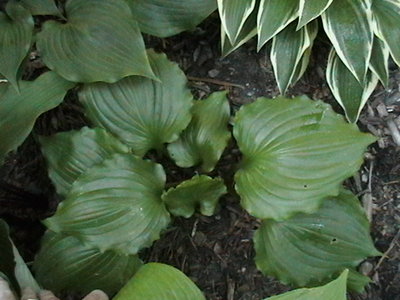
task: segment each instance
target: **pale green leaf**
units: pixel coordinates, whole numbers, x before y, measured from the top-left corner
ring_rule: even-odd
[[[374,0],[372,2],[373,20],[374,28],[376,35],[380,37],[386,43],[395,62],[400,66],[400,48],[399,44],[400,38],[400,2],[397,0]]]
[[[176,216],[181,216],[188,218],[192,216],[197,207],[204,216],[211,216],[214,214],[219,198],[226,193],[226,188],[221,178],[213,178],[203,175],[197,175],[189,180],[184,181],[176,187],[171,188],[162,195],[162,198],[170,213]]]
[[[374,142],[375,138],[368,134],[360,133],[356,125],[346,123],[342,117],[333,112],[330,106],[320,101],[313,101],[306,98],[298,98],[290,99],[282,98],[272,99],[260,98],[256,102],[242,107],[236,116],[234,127],[234,135],[243,156],[240,168],[235,175],[236,189],[240,196],[242,205],[250,214],[262,219],[268,218],[281,219],[289,217],[297,212],[306,212],[310,213],[316,211],[326,196],[334,196],[338,194],[342,181],[355,173],[363,162],[363,154],[368,144]]]
[[[61,16],[61,14],[59,10],[54,1],[55,0],[21,0],[20,2],[24,7],[30,11],[32,15],[50,15]]]
[[[51,20],[44,23],[42,30],[38,35],[37,46],[43,60],[48,67],[67,79],[74,82],[115,82],[129,75],[140,75],[155,79],[145,51],[145,46],[138,26],[133,17],[127,4],[119,0],[70,0],[66,4],[67,23],[62,23]]]
[[[112,300],[197,300],[207,300],[202,293],[194,283],[183,273],[177,269],[171,266],[159,263],[148,263],[139,269],[139,270],[135,275]]]
[[[389,70],[388,66],[389,56],[389,50],[385,43],[377,37],[375,37],[371,56],[369,68],[379,79],[384,86],[387,87],[389,78]]]
[[[353,123],[357,122],[360,113],[378,83],[378,78],[373,72],[368,72],[366,79],[365,84],[361,84],[353,75],[336,54],[334,49],[332,49],[328,61],[327,74],[326,75],[328,84],[337,102],[341,105],[345,112],[348,120]]]
[[[256,0],[218,0],[218,8],[221,20],[221,24],[229,39],[231,44],[235,44],[238,37],[246,21],[254,10],[256,5]]]
[[[346,269],[353,269],[363,260],[367,257],[381,255],[375,248],[369,233],[369,224],[364,212],[357,198],[350,192],[342,189],[338,196],[326,198],[321,208],[315,214],[299,214],[285,221],[263,220],[260,228],[256,231],[254,239],[256,254],[255,260],[258,268],[264,273],[275,277],[284,283],[299,286],[309,286],[318,285],[326,282]]]
[[[211,172],[220,158],[231,136],[228,128],[228,124],[230,117],[230,109],[228,100],[226,96],[226,92],[217,92],[212,94],[208,99],[195,101],[192,111],[192,119],[187,128],[182,133],[179,139],[167,146],[170,155],[175,161],[178,166],[186,168],[201,164],[201,169],[205,172]]]
[[[365,290],[365,288],[372,280],[368,277],[360,273],[354,269],[350,269],[349,271],[347,283],[348,289],[349,289],[358,293],[363,293]]]
[[[330,6],[333,1],[334,0],[299,0],[299,19],[298,23],[297,28],[298,29],[302,27],[311,21],[318,17]]]
[[[62,101],[67,91],[75,85],[65,80],[53,72],[47,72],[42,75],[33,81],[19,81],[20,92],[19,93],[8,85],[4,90],[0,99],[0,165],[8,152],[16,149],[25,139],[31,131],[37,117],[43,113],[59,105]]]
[[[111,250],[124,254],[136,254],[140,249],[150,246],[153,241],[159,238],[160,233],[169,224],[170,218],[161,198],[165,182],[165,174],[162,166],[150,161],[146,161],[129,154],[116,154],[93,167],[83,174],[75,181],[67,198],[59,206],[55,215],[43,221],[47,227],[54,232],[63,233],[77,237],[84,242],[98,248],[102,251]]]
[[[98,249],[91,247],[83,243],[74,237],[55,233],[48,231],[43,238],[41,244],[41,248],[34,262],[34,270],[37,279],[44,288],[57,292],[65,291],[69,293],[75,292],[85,294],[90,292],[95,289],[100,289],[111,295],[120,290],[142,265],[140,259],[135,255],[121,255],[111,251],[100,252]]]
[[[19,286],[21,290],[26,290],[24,289],[29,288],[37,292],[39,292],[41,288],[39,286],[28,267],[21,256],[20,255],[16,247],[13,244],[13,249],[15,264],[15,276],[18,282]]]
[[[184,0],[126,0],[130,7],[134,17],[143,32],[160,37],[166,37],[174,35],[186,30],[190,30],[193,29],[214,11],[217,7],[216,0]]]
[[[348,274],[348,270],[344,270],[338,278],[334,280],[323,286],[312,288],[305,288],[292,291],[288,292],[284,294],[267,298],[265,300],[347,300],[346,291],[346,283]]]
[[[40,137],[41,149],[46,159],[49,170],[49,176],[54,184],[58,193],[64,196],[69,192],[72,184],[78,177],[88,169],[108,158],[115,153],[129,153],[129,148],[103,129],[99,128],[92,129],[85,127],[83,129],[59,133],[53,136],[47,137],[44,136]]]
[[[163,149],[165,143],[169,143],[178,139],[180,134],[186,127],[190,121],[191,116],[190,111],[193,101],[192,95],[187,87],[187,81],[184,74],[175,63],[170,62],[164,54],[157,54],[150,50],[149,55],[154,70],[161,83],[143,77],[133,76],[124,79],[114,84],[97,83],[85,85],[79,94],[80,101],[84,105],[88,118],[96,125],[106,129],[132,148],[135,154],[142,156],[151,149]]]
[[[6,13],[0,11],[0,72],[14,87],[18,89],[18,74],[20,66],[24,59],[26,57],[31,46],[34,23],[33,19],[28,10],[23,7],[14,1],[9,1],[6,7]]]
[[[322,15],[323,24],[325,31],[332,43],[338,55],[347,67],[350,70],[360,83],[364,82],[368,67],[373,45],[373,32],[371,24],[371,10],[369,2],[364,0],[335,0],[326,10]]]
[[[299,0],[287,0],[283,1],[269,0],[261,0],[257,21],[258,37],[258,49],[260,50],[265,43],[267,42],[294,20],[298,17]]]

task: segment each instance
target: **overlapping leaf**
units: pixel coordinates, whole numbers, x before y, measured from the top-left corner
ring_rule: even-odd
[[[130,154],[115,154],[110,158],[95,166],[82,175],[75,181],[67,198],[59,206],[55,215],[44,221],[48,228],[55,232],[60,232],[75,236],[84,242],[103,251],[112,250],[124,254],[136,254],[140,249],[150,246],[153,241],[159,238],[160,232],[169,224],[170,218],[161,199],[165,181],[165,175],[162,166],[149,161],[145,161]]]
[[[165,264],[155,263],[148,263],[139,269],[139,270],[135,275],[112,300],[162,300],[204,300],[206,299],[198,288],[187,276],[177,269]]]
[[[376,86],[378,82],[378,78],[373,72],[368,72],[365,83],[365,85],[360,83],[353,75],[343,63],[340,58],[336,55],[335,50],[332,49],[328,60],[327,77],[327,81],[333,94],[338,102],[343,108],[349,121],[353,123],[357,122],[360,113]]]
[[[9,1],[6,7],[6,13],[0,11],[0,71],[14,87],[18,88],[18,72],[21,64],[27,55],[31,45],[34,25],[33,19],[28,10],[23,7],[14,1]]]
[[[57,192],[62,195],[66,196],[75,180],[89,168],[101,162],[115,153],[129,153],[129,148],[103,129],[99,128],[92,129],[85,127],[77,131],[72,131],[59,133],[53,136],[47,137],[44,136],[40,138],[41,148],[44,155],[47,161],[49,171],[49,175],[56,188]]]
[[[297,29],[301,28],[302,27],[322,14],[329,6],[333,1],[334,0],[299,0],[299,19]]]
[[[46,65],[68,80],[75,82],[94,82],[98,81],[113,82],[130,75],[139,75],[154,78],[145,50],[144,43],[139,28],[132,15],[128,6],[124,1],[116,0],[71,0],[66,3],[67,22],[63,24],[55,21],[48,21],[44,23],[42,31],[38,35],[37,46]]]
[[[226,188],[221,178],[213,178],[203,175],[195,176],[189,180],[184,181],[176,187],[170,189],[161,196],[168,209],[173,215],[188,218],[193,215],[198,206],[200,211],[204,216],[209,216],[213,215],[219,199],[222,195],[226,193]]]
[[[380,38],[375,37],[369,67],[379,79],[385,87],[388,85],[389,75],[388,66],[389,54],[389,50],[385,43],[379,39]]]
[[[1,88],[3,91],[0,101],[0,165],[8,152],[16,149],[25,139],[29,134],[33,127],[36,118],[43,113],[55,107],[61,103],[66,93],[74,84],[65,80],[53,72],[47,72],[34,81],[19,81],[20,93],[8,85],[7,87]]]
[[[119,291],[128,280],[132,277],[142,264],[139,258],[135,255],[120,255],[112,251],[100,252],[98,249],[88,246],[72,236],[68,236],[51,232],[47,232],[43,238],[41,248],[34,262],[34,269],[36,277],[41,285],[45,288],[57,292],[66,291],[70,292],[87,293],[95,289],[100,289],[111,295]]]
[[[114,84],[97,83],[85,85],[79,94],[79,98],[86,109],[87,116],[96,125],[104,128],[118,137],[126,144],[132,148],[135,154],[142,156],[150,149],[163,149],[165,143],[169,143],[178,139],[180,134],[190,121],[191,116],[190,111],[192,104],[192,96],[186,85],[187,81],[184,74],[175,63],[170,62],[164,54],[156,54],[150,50],[149,55],[152,62],[152,66],[156,74],[162,82],[156,82],[146,78],[134,76],[126,78]]]
[[[285,221],[264,220],[261,226],[257,231],[254,238],[256,254],[256,265],[263,273],[277,277],[280,281],[298,286],[317,285],[328,280],[344,270],[354,268],[366,257],[380,255],[380,253],[375,249],[369,233],[369,224],[364,212],[357,198],[347,191],[342,190],[338,197],[327,198],[320,209],[315,214],[299,214]],[[364,287],[353,287],[349,287],[358,290]]]
[[[360,133],[355,125],[346,123],[341,116],[333,112],[330,106],[320,101],[314,101],[304,98],[287,99],[283,98],[271,99],[260,98],[254,103],[242,107],[236,117],[234,127],[234,134],[243,157],[240,168],[235,175],[236,189],[240,196],[243,207],[251,214],[259,218],[285,219],[297,212],[314,212],[320,205],[325,197],[338,194],[342,181],[357,171],[361,164],[366,146],[374,141],[374,137],[368,134]]]
[[[186,30],[193,29],[217,8],[216,0],[204,0],[200,1],[196,0],[126,0],[130,7],[134,17],[143,32],[160,37],[166,37],[174,35]]]
[[[186,168],[201,164],[201,167],[204,172],[210,172],[215,166],[226,146],[230,137],[230,133],[227,127],[230,117],[230,110],[228,101],[226,97],[226,92],[215,92],[208,98],[204,100],[195,101],[192,111],[192,119],[188,126],[183,132],[178,140],[168,146],[169,155],[174,159],[178,166]]]
[[[32,15],[50,15],[61,16],[61,14],[54,1],[55,0],[20,0],[21,4],[30,11]]]

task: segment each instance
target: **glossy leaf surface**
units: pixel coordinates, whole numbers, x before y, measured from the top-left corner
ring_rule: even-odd
[[[315,212],[326,196],[334,196],[338,194],[342,181],[357,171],[363,160],[363,154],[367,145],[375,141],[374,137],[368,134],[361,133],[355,125],[346,123],[341,116],[334,113],[330,106],[320,101],[313,101],[306,98],[298,98],[290,99],[282,98],[272,99],[260,98],[256,102],[242,107],[236,116],[234,127],[234,135],[243,157],[240,168],[235,175],[236,189],[241,197],[242,206],[252,215],[262,219],[268,218],[279,219],[287,218],[297,212]]]
[[[169,224],[170,218],[161,200],[161,196],[165,182],[165,174],[161,166],[150,161],[145,161],[130,154],[115,154],[110,158],[95,166],[82,175],[75,181],[67,198],[59,206],[55,215],[44,221],[46,225],[50,230],[75,236],[84,242],[98,248],[102,251],[113,250],[123,254],[136,254],[140,249],[150,246],[153,241],[159,238],[160,232]]]
[[[135,275],[112,300],[162,300],[204,300],[206,299],[196,285],[183,273],[177,269],[171,266],[159,263],[148,263],[139,269],[139,270]]]
[[[60,16],[61,14],[54,1],[55,0],[20,0],[21,4],[30,11],[32,15],[51,15]]]
[[[369,224],[364,212],[357,198],[348,191],[342,190],[338,197],[327,197],[320,209],[315,214],[299,214],[285,221],[278,222],[271,220],[264,220],[260,228],[256,231],[254,239],[256,254],[256,265],[263,273],[276,277],[284,283],[288,283],[298,286],[308,286],[316,285],[329,280],[347,268],[355,268],[365,257],[381,255],[376,249],[369,235]]]
[[[197,176],[185,181],[174,188],[171,188],[161,196],[170,213],[176,216],[181,216],[188,218],[192,216],[197,207],[204,216],[211,216],[214,214],[219,198],[227,191],[223,181],[221,178],[213,178],[203,175]]]
[[[333,1],[334,0],[299,0],[299,19],[297,28],[299,29],[322,14],[329,6]]]
[[[46,65],[68,80],[75,82],[115,82],[129,75],[139,75],[154,78],[145,50],[145,46],[138,26],[133,17],[128,6],[124,1],[116,0],[71,0],[66,3],[67,22],[63,24],[52,20],[44,23],[42,31],[38,35],[37,46]]]
[[[389,54],[390,56],[389,50],[385,43],[375,36],[369,67],[379,79],[384,86],[387,87],[389,79],[389,66],[388,68]]]
[[[85,126],[83,129],[59,133],[53,136],[47,137],[40,137],[41,149],[46,159],[49,170],[49,175],[56,188],[57,192],[65,197],[70,190],[73,183],[76,179],[88,169],[108,158],[115,153],[129,153],[129,148],[107,132],[101,128],[91,129]]]
[[[228,100],[226,96],[226,92],[217,92],[212,94],[208,99],[195,101],[191,111],[192,113],[192,119],[187,128],[182,133],[178,140],[168,145],[168,149],[170,156],[174,159],[178,166],[186,168],[201,164],[201,168],[204,172],[208,172],[212,171],[222,154],[230,138],[230,133],[228,129],[228,124],[230,117],[230,109]]]
[[[85,107],[87,116],[96,125],[106,129],[132,148],[134,153],[143,157],[149,149],[163,149],[165,143],[169,143],[178,139],[180,134],[190,121],[191,115],[190,111],[193,101],[192,95],[186,86],[187,82],[184,74],[175,63],[170,62],[164,54],[157,54],[150,50],[149,54],[154,71],[161,82],[157,82],[143,77],[133,76],[124,79],[114,84],[97,83],[85,85],[79,94],[80,100]]]

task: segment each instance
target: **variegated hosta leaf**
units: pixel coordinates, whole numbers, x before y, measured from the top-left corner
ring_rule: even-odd
[[[335,98],[345,111],[348,120],[353,123],[357,122],[359,116],[362,109],[378,83],[378,77],[372,72],[368,72],[366,79],[365,84],[361,84],[353,75],[343,63],[336,53],[334,49],[332,49],[328,60],[327,75],[327,81]]]
[[[385,87],[388,85],[389,75],[388,61],[389,59],[389,50],[385,43],[377,37],[375,37],[369,67],[372,72],[378,77],[381,82]]]
[[[67,22],[65,24],[54,21],[48,21],[44,23],[42,31],[38,35],[37,46],[46,65],[68,80],[75,82],[94,82],[98,81],[115,82],[129,75],[138,75],[155,78],[150,66],[145,50],[145,46],[138,26],[133,17],[128,6],[124,1],[116,0],[71,0],[66,3]]]
[[[240,196],[242,205],[251,215],[263,219],[269,218],[278,219],[287,218],[298,212],[315,212],[326,196],[333,196],[338,195],[342,181],[358,170],[363,160],[363,153],[367,145],[375,141],[374,137],[368,134],[361,133],[355,125],[346,123],[341,116],[333,112],[330,106],[320,101],[313,101],[303,97],[291,99],[282,98],[272,99],[260,98],[256,102],[242,107],[236,117],[234,127],[234,136],[243,155],[243,160],[240,168],[235,175],[236,189]]]
[[[69,291],[67,292],[87,293],[95,289],[100,289],[111,295],[120,290],[123,286],[136,272],[141,267],[142,263],[136,255],[125,255],[110,251],[101,252],[97,249],[83,243],[76,238],[68,235],[58,234],[48,231],[42,240],[41,244],[41,248],[34,262],[33,266],[37,280],[45,288],[56,292]]]
[[[297,27],[297,29],[299,29],[322,14],[331,4],[333,0],[299,0],[299,19]]]
[[[34,23],[33,19],[28,10],[27,10],[15,1],[9,1],[6,7],[6,13],[0,11],[0,72],[15,88],[18,88],[18,73],[20,66],[24,59],[26,57],[31,46]]]
[[[337,53],[344,63],[354,75],[360,83],[364,83],[371,55],[373,43],[373,33],[371,15],[371,10],[369,2],[364,0],[335,0],[325,11],[322,15],[323,24],[325,31],[332,43]]]
[[[372,7],[374,23],[374,28],[376,35],[380,37],[387,45],[395,62],[400,66],[400,48],[399,44],[400,38],[400,2],[397,0],[373,0],[372,3]]]
[[[265,43],[267,42],[279,32],[285,28],[291,22],[298,17],[298,9],[299,7],[298,0],[287,0],[283,1],[269,0],[261,0],[260,7],[258,13],[257,23],[258,35],[258,49],[260,50]]]
[[[375,248],[369,233],[369,224],[364,212],[357,198],[350,192],[343,189],[338,196],[326,198],[321,208],[315,214],[299,214],[285,221],[263,220],[261,227],[256,231],[254,239],[256,254],[256,265],[263,273],[276,277],[285,284],[289,283],[298,286],[311,286],[320,284],[329,280],[345,269],[355,268],[362,260],[369,256],[375,256],[382,255]],[[348,288],[359,290],[364,287],[352,287]]]
[[[132,148],[134,153],[143,157],[150,149],[162,150],[165,143],[170,143],[178,139],[180,134],[186,127],[190,121],[191,116],[190,111],[193,101],[192,95],[186,85],[187,81],[184,74],[175,63],[170,62],[164,54],[159,54],[149,51],[149,55],[154,70],[161,83],[142,77],[132,76],[124,79],[114,84],[98,83],[85,85],[79,94],[80,100],[85,107],[88,118],[96,125],[106,129]]]
[[[55,0],[21,0],[20,3],[31,12],[32,15],[50,15],[61,16],[61,14],[54,1]]]
[[[267,298],[265,300],[347,300],[346,291],[346,285],[348,273],[348,270],[344,270],[338,278],[334,280],[323,286],[312,288],[306,288],[294,290],[283,294]]]
[[[101,128],[92,129],[85,127],[83,129],[59,133],[53,136],[47,137],[44,136],[40,137],[41,148],[47,162],[49,170],[49,175],[56,188],[57,192],[65,197],[70,190],[73,183],[78,177],[88,169],[108,158],[115,153],[129,153],[129,148],[107,132]]]
[[[194,283],[183,273],[177,269],[171,266],[159,263],[150,263],[143,265],[134,276],[121,290],[112,300],[197,300],[207,300],[202,293]]]
[[[253,11],[256,5],[256,0],[218,0],[218,8],[221,20],[221,24],[230,41],[231,44],[235,44],[240,33],[246,21],[250,15]]]
[[[182,133],[178,140],[168,145],[168,150],[170,155],[175,161],[178,166],[186,168],[201,164],[201,168],[204,172],[208,172],[212,171],[222,154],[231,136],[227,126],[230,118],[230,109],[227,97],[225,92],[217,92],[212,94],[208,99],[195,101],[192,110],[192,119],[187,128]]]
[[[161,198],[165,182],[165,175],[162,166],[149,161],[145,161],[130,154],[116,154],[93,167],[83,174],[75,181],[67,198],[59,206],[55,215],[44,221],[47,227],[51,230],[59,233],[63,233],[77,237],[82,241],[102,251],[111,250],[124,254],[136,254],[140,249],[150,246],[153,241],[159,238],[160,233],[169,224],[170,218]]]
[[[141,30],[146,33],[160,37],[166,37],[174,35],[186,30],[189,30],[194,28],[213,12],[217,7],[216,0],[161,0],[126,0],[130,7],[135,20],[137,21]]]
[[[209,216],[213,215],[219,199],[222,195],[226,193],[226,188],[221,178],[213,178],[203,175],[195,176],[189,180],[184,181],[175,188],[171,188],[162,195],[162,198],[170,213],[176,216],[182,216],[189,219],[193,214],[198,206],[200,211],[204,216]]]
[[[65,80],[53,72],[47,72],[42,75],[33,81],[19,81],[20,92],[18,92],[8,84],[0,84],[4,88],[0,88],[4,92],[0,92],[1,97],[0,100],[0,165],[8,152],[16,149],[25,139],[29,135],[38,116],[60,104],[68,90],[73,87],[74,84]]]

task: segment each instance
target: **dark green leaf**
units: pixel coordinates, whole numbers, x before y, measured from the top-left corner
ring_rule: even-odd
[[[15,262],[13,250],[13,246],[9,236],[9,229],[7,224],[0,218],[0,243],[1,247],[0,264],[0,272],[6,276],[14,290],[18,290],[19,286],[18,282],[15,276],[15,268],[16,264]]]
[[[54,1],[55,0],[20,0],[21,4],[30,11],[32,15],[50,15],[61,16],[61,14]]]
[[[297,29],[299,29],[322,14],[331,4],[334,0],[300,0],[299,3],[299,19],[297,27]]]
[[[375,74],[379,79],[384,86],[387,87],[389,78],[388,62],[389,60],[389,50],[385,43],[375,36],[369,67]]]

